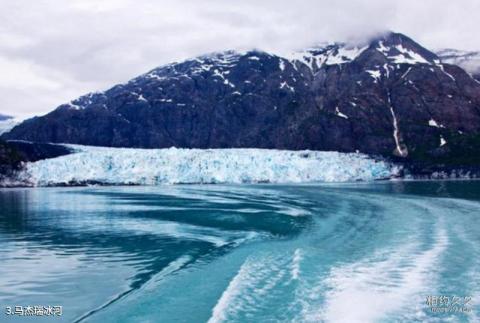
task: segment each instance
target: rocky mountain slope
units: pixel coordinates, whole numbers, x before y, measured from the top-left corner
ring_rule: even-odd
[[[357,151],[412,161],[469,165],[480,165],[480,83],[460,67],[442,62],[438,56],[402,34],[388,33],[361,47],[340,43],[312,48],[286,57],[260,51],[217,53],[159,67],[124,84],[118,85],[104,92],[89,94],[59,107],[51,113],[25,121],[2,137],[8,139],[117,147],[161,148],[174,146],[188,148],[253,148],[304,149],[349,152]]]
[[[23,170],[26,162],[33,162],[68,155],[74,151],[70,148],[58,145],[43,143],[33,143],[17,141],[7,142],[0,140],[0,187],[9,186],[23,186],[23,183],[17,183],[17,173]]]
[[[22,160],[21,156],[16,149],[9,145],[5,142],[0,140],[0,188],[2,182],[8,177],[12,176],[14,172],[19,170],[21,166]]]

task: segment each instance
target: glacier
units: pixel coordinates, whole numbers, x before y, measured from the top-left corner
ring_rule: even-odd
[[[72,154],[26,164],[24,169],[19,175],[20,180],[32,186],[40,186],[100,184],[115,185],[145,185],[211,183],[292,183],[366,181],[389,178],[397,176],[401,167],[385,161],[375,159],[363,154],[357,153],[324,152],[316,151],[294,151],[259,149],[181,149],[174,148],[160,149],[111,148],[73,145],[64,145],[74,150]]]

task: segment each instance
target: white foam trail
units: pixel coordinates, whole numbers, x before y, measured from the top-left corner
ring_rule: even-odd
[[[470,255],[473,264],[470,264],[466,277],[469,291],[463,296],[472,297],[469,307],[472,311],[466,314],[469,322],[480,322],[479,309],[480,303],[480,245],[478,239],[478,230],[474,220],[471,218],[477,218],[478,214],[479,203],[477,202],[468,201],[453,199],[449,199],[448,203],[454,204],[456,210],[469,220],[467,223],[471,223],[472,225],[468,227],[465,226],[465,220],[461,221],[457,218],[453,226],[455,236],[468,246],[463,252]]]
[[[212,311],[212,315],[208,322],[213,323],[229,321],[241,312],[254,312],[258,306],[268,298],[273,290],[283,281],[286,274],[285,268],[288,268],[290,260],[281,255],[274,257],[265,257],[258,259],[248,258],[241,267],[236,275],[230,282]]]
[[[448,238],[447,233],[443,226],[439,225],[433,247],[423,252],[415,254],[413,246],[407,246],[399,250],[393,250],[386,254],[386,259],[380,260],[367,260],[350,265],[341,266],[332,270],[330,277],[326,281],[327,288],[332,291],[327,292],[323,311],[315,313],[306,313],[305,320],[310,321],[343,322],[353,323],[358,322],[374,322],[388,314],[399,310],[413,301],[413,308],[423,301],[423,295],[418,294],[427,287],[429,271],[433,269],[436,263],[448,244]],[[419,311],[415,314],[422,316],[423,312]]]
[[[224,322],[227,318],[228,312],[232,310],[232,304],[235,297],[241,293],[242,289],[242,284],[244,284],[246,279],[250,276],[251,268],[251,263],[247,260],[241,267],[237,274],[230,282],[227,288],[223,293],[213,310],[212,315],[208,322],[209,323]]]
[[[311,212],[308,211],[304,209],[298,208],[288,207],[284,207],[284,210],[281,210],[279,213],[287,215],[294,217],[298,217],[311,215]]]
[[[211,228],[189,224],[163,220],[155,220],[135,218],[123,218],[113,222],[108,219],[100,217],[87,215],[84,220],[88,220],[88,224],[62,223],[64,228],[78,229],[80,225],[82,230],[92,232],[119,232],[130,233],[131,235],[146,234],[151,234],[156,236],[169,237],[181,240],[186,240],[206,242],[218,247],[222,247],[234,241],[242,242],[242,240],[254,238],[259,234],[246,231],[236,231],[224,232],[215,228]]]
[[[480,274],[479,270],[480,266],[480,254],[478,245],[477,241],[471,239],[459,225],[456,225],[456,231],[457,237],[459,237],[465,242],[470,245],[472,256],[475,261],[468,271],[467,277],[469,286],[471,293],[463,296],[472,297],[469,308],[471,309],[471,312],[467,313],[468,321],[471,322],[480,322],[480,318],[478,309],[480,304]]]
[[[247,203],[253,207],[241,208],[236,208],[235,211],[241,213],[257,213],[264,212],[264,206],[272,207],[277,213],[295,217],[308,216],[312,214],[304,207],[311,205],[307,202],[303,201],[297,196],[293,194],[269,189],[260,188],[256,187],[253,194],[251,186],[245,189],[238,186],[234,187],[228,187],[229,193],[225,195],[224,188],[218,189],[219,186],[202,187],[202,190],[179,187],[171,187],[161,190],[162,195],[167,194],[176,197],[190,199],[195,199],[199,201],[204,202],[232,205],[238,205],[243,203]],[[256,209],[254,205],[260,205],[262,209]],[[156,187],[152,194],[159,193]],[[218,207],[217,210],[223,210]]]
[[[291,275],[293,280],[298,280],[300,273],[300,264],[302,260],[302,256],[301,251],[300,249],[296,249],[293,256],[292,266],[291,271]]]

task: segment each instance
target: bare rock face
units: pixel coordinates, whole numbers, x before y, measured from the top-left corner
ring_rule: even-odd
[[[17,176],[20,171],[23,170],[26,162],[33,162],[45,159],[54,158],[72,153],[73,149],[59,145],[44,143],[34,143],[18,141],[6,142],[0,139],[0,187],[19,186],[24,186],[28,184],[18,180]]]
[[[21,166],[22,158],[20,154],[12,147],[6,143],[0,140],[0,182],[5,177],[11,176],[15,171],[19,170]]]
[[[118,147],[161,148],[174,146],[188,148],[234,148],[244,147],[290,149],[305,149],[350,152],[357,151],[405,160],[450,163],[480,164],[480,82],[458,66],[443,63],[438,56],[401,34],[389,33],[372,41],[362,48],[340,43],[314,48],[285,57],[259,51],[217,53],[157,68],[128,82],[101,93],[89,94],[62,106],[47,115],[27,120],[2,137],[9,139]]]

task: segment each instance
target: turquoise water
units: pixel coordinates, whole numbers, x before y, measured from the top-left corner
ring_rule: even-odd
[[[282,186],[278,185],[192,186],[10,189],[0,191],[0,307],[20,305],[62,306],[63,314],[60,318],[40,317],[0,316],[0,322],[44,321],[119,322],[465,322],[480,322],[480,182],[398,182]],[[426,301],[429,296],[458,297],[467,302],[465,313],[433,313]]]

